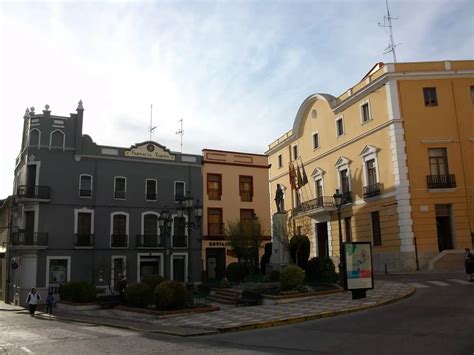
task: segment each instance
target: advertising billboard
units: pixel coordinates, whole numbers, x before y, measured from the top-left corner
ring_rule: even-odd
[[[345,258],[347,281],[347,290],[369,289],[373,289],[374,285],[373,278],[372,255],[371,242],[349,242],[345,244]]]

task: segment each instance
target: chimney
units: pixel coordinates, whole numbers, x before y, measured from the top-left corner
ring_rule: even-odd
[[[81,99],[78,104],[78,106],[76,110],[77,112],[75,123],[75,155],[77,156],[81,156],[82,154],[82,139],[83,117],[83,111],[84,113],[83,103]]]

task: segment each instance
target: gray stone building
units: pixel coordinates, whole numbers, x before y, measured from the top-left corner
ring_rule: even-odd
[[[15,197],[12,213],[12,227],[10,247],[11,278],[10,283],[10,301],[21,304],[25,301],[27,290],[36,286],[44,296],[48,290],[56,291],[61,283],[69,281],[85,281],[93,283],[106,292],[112,291],[120,276],[124,275],[129,283],[140,281],[147,274],[159,274],[169,279],[185,281],[201,281],[201,234],[200,221],[202,194],[202,156],[173,152],[156,142],[148,141],[125,148],[98,145],[82,131],[84,109],[80,101],[77,110],[68,117],[52,115],[47,104],[42,114],[35,113],[33,108],[25,113],[22,146],[15,165],[14,193]]]

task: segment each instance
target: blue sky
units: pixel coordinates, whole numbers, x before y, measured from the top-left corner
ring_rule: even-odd
[[[39,113],[48,103],[53,115],[68,115],[76,109],[78,100],[83,99],[85,109],[84,132],[100,144],[124,146],[147,140],[151,103],[156,130],[153,139],[173,150],[179,150],[178,120],[184,118],[184,152],[199,153],[203,147],[263,153],[269,143],[290,128],[299,106],[306,97],[317,91],[338,95],[361,79],[377,61],[392,62],[391,56],[382,54],[388,42],[388,34],[376,24],[382,20],[386,10],[384,0],[356,1],[148,1],[126,2],[107,1],[87,2],[55,1],[45,2],[3,1],[0,5],[0,55],[1,75],[0,98],[0,198],[11,194],[14,162],[21,145],[22,117],[26,107],[34,106]],[[400,17],[394,24],[398,61],[474,59],[474,1],[454,0],[390,0],[391,15]]]

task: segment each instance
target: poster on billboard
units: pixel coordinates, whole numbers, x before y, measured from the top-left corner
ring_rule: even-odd
[[[372,254],[371,242],[351,242],[349,243],[345,243],[345,254],[347,282],[347,290],[372,289],[374,284],[373,279]]]

